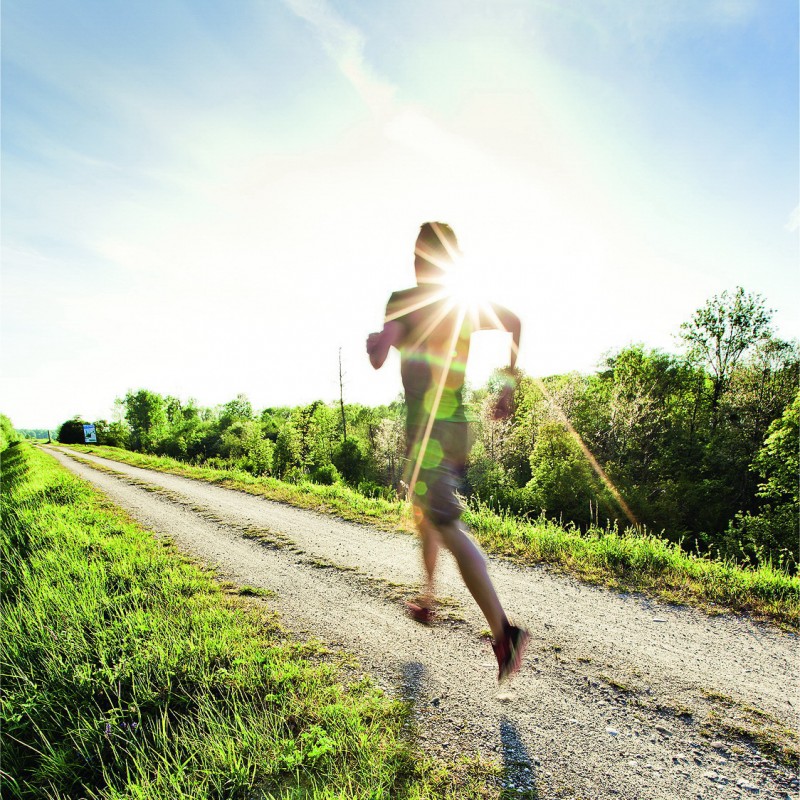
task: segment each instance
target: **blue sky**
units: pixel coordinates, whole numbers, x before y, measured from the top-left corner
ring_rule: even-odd
[[[245,392],[257,408],[337,398],[339,347],[346,372],[345,400],[375,404],[392,400],[400,389],[396,358],[375,374],[364,357],[364,338],[379,326],[389,292],[411,284],[413,240],[424,219],[449,221],[492,297],[517,311],[524,323],[520,365],[533,374],[592,370],[606,352],[636,342],[676,352],[678,326],[712,295],[739,285],[763,295],[783,338],[800,336],[798,249],[798,9],[795,0],[706,0],[636,3],[625,0],[335,2],[331,0],[72,2],[5,0],[2,9],[2,410],[17,427],[56,426],[77,412],[90,419],[111,418],[114,399],[140,386],[212,406]],[[498,334],[477,337],[470,374],[477,383],[507,357],[507,342]]]

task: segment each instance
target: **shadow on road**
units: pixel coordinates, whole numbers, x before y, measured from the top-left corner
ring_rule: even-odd
[[[535,800],[539,797],[536,786],[535,762],[522,740],[514,723],[506,715],[500,718],[500,741],[503,766],[501,799],[506,800],[516,799]],[[401,664],[399,693],[402,698],[414,706],[418,706],[425,669],[422,663],[417,661],[408,661]]]
[[[416,705],[419,698],[420,688],[425,669],[422,663],[415,661],[404,662],[401,667],[401,681],[399,689],[400,696],[405,700]]]
[[[512,721],[503,715],[500,722],[500,736],[504,771],[503,780],[504,788],[502,796],[504,799],[517,798],[526,798],[530,800],[535,800],[538,796],[536,787],[535,764],[519,735],[516,727]]]

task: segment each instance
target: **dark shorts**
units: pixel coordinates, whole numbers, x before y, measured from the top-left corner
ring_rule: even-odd
[[[408,429],[407,434],[409,443],[406,481],[411,488],[411,501],[434,524],[443,524],[459,519],[464,509],[457,495],[457,490],[463,476],[468,452],[468,423],[460,421],[436,421],[433,426],[431,433],[423,452],[424,425]],[[416,482],[411,485],[417,465],[420,461]]]

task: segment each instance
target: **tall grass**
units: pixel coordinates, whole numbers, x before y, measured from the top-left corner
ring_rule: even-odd
[[[751,613],[790,628],[800,627],[800,578],[769,564],[744,568],[735,563],[691,553],[653,533],[595,527],[584,533],[543,518],[528,521],[494,511],[484,504],[474,503],[463,516],[478,541],[489,552],[529,564],[546,563],[591,582],[622,589],[644,592],[672,602],[693,604],[715,612],[728,610]],[[291,484],[237,470],[221,470],[189,465],[169,458],[141,454],[110,447],[74,447],[78,451],[91,452],[126,463],[209,481],[291,504],[390,529],[413,531],[412,518],[408,504],[367,497],[344,485],[323,486],[307,482]]]
[[[140,529],[43,453],[22,442],[4,451],[2,506],[2,623],[0,642],[3,797],[15,798],[404,798],[497,796],[480,765],[449,771],[420,757],[401,733],[408,717],[405,706],[388,698],[363,679],[345,685],[334,663],[314,645],[291,642],[262,601],[225,595],[211,578]]]
[[[586,534],[542,518],[532,522],[526,522],[479,507],[466,511],[465,520],[488,550],[529,562],[544,562],[558,566],[587,581],[617,588],[646,592],[672,602],[694,604],[713,611],[731,610],[756,614],[789,627],[797,627],[800,620],[800,579],[768,564],[744,568],[733,563],[686,552],[677,544],[653,534],[629,529],[622,531],[613,526],[606,528],[593,527]]]

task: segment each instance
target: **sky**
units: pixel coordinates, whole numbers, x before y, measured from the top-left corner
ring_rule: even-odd
[[[634,343],[679,353],[679,327],[712,296],[739,286],[764,298],[779,337],[800,337],[798,158],[798,6],[795,0],[673,0],[639,4],[621,0],[253,0],[3,0],[2,9],[2,271],[0,278],[0,410],[19,428],[53,428],[77,414],[88,420],[113,419],[115,399],[141,387],[213,407],[245,393],[256,409],[338,399],[340,356],[345,402],[390,403],[401,390],[396,352],[377,373],[365,358],[365,336],[381,327],[389,293],[413,285],[413,243],[422,221],[439,219],[454,226],[468,267],[487,296],[517,312],[523,325],[519,366],[532,375],[593,371],[606,354]],[[467,376],[475,386],[508,360],[508,334],[476,333]]]

